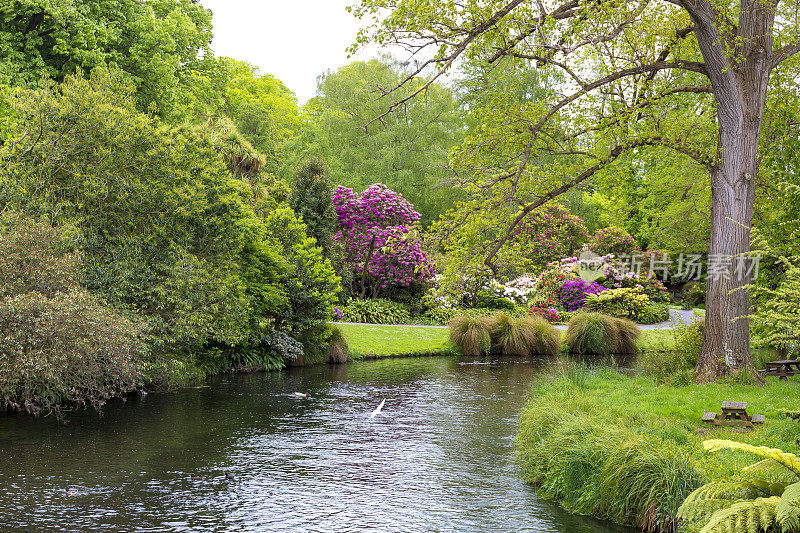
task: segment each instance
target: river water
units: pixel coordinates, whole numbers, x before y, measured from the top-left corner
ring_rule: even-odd
[[[225,376],[214,379],[209,386],[166,395],[152,394],[107,406],[101,419],[92,410],[71,413],[65,426],[48,417],[37,420],[24,416],[0,416],[0,531],[163,532],[203,531],[304,532],[615,532],[628,530],[568,513],[548,502],[538,500],[534,490],[520,481],[513,457],[517,417],[541,364],[512,358],[493,362],[448,357],[384,360],[296,369],[281,373]],[[370,416],[385,398],[382,412]],[[309,394],[305,399],[296,398],[294,392]]]

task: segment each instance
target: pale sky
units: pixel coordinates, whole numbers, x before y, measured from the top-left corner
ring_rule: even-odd
[[[212,47],[216,54],[246,61],[258,67],[262,73],[274,75],[296,94],[301,105],[316,94],[316,77],[327,69],[333,70],[354,60],[371,58],[378,55],[376,49],[372,48],[351,59],[347,58],[346,48],[355,41],[360,21],[345,11],[347,5],[356,3],[356,0],[200,0],[201,4],[212,10],[214,21],[214,37]]]

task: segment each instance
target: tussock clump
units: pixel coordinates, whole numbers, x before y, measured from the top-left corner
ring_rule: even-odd
[[[606,355],[614,353],[623,354],[632,354],[637,352],[636,342],[640,335],[640,330],[633,322],[608,316],[600,313],[580,313],[570,320],[565,338],[571,352],[579,354],[599,354]]]
[[[554,355],[560,351],[560,334],[551,324],[541,317],[532,317],[518,318],[512,317],[505,313],[499,313],[490,319],[489,326],[493,348],[506,355]]]
[[[448,323],[450,341],[463,355],[474,356],[484,355],[490,351],[491,343],[488,319],[481,317],[477,317],[457,316]]]

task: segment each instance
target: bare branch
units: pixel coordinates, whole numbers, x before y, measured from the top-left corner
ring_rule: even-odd
[[[800,41],[787,45],[786,45],[778,49],[773,52],[772,63],[771,69],[776,68],[779,64],[800,52]]]

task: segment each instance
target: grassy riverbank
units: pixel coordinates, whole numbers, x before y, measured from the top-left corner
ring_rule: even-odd
[[[358,357],[363,355],[382,357],[386,356],[434,354],[439,355],[457,355],[448,339],[448,328],[440,327],[401,325],[379,325],[340,323],[336,325],[342,330],[352,353]],[[644,330],[637,344],[641,352],[655,352],[675,349],[675,337],[670,330]]]
[[[704,453],[700,444],[704,438],[723,438],[779,448],[797,454],[800,424],[785,418],[780,409],[799,409],[800,378],[793,378],[788,382],[769,381],[768,386],[758,387],[733,383],[678,387],[660,385],[646,376],[630,377],[607,368],[591,369],[581,365],[565,364],[556,375],[541,379],[534,387],[533,396],[521,415],[518,447],[525,479],[536,486],[540,496],[553,500],[572,512],[586,514],[651,531],[673,531],[673,521],[678,507],[692,490],[707,481],[738,476],[740,468],[752,462],[751,456],[729,452]],[[728,429],[701,427],[700,419],[704,409],[719,412],[721,402],[726,400],[747,401],[749,414],[765,414],[764,426],[748,434]]]
[[[448,339],[448,329],[439,327],[378,325],[362,324],[336,324],[344,335],[349,347],[351,356],[357,359],[362,358],[390,357],[408,355],[457,355]]]

